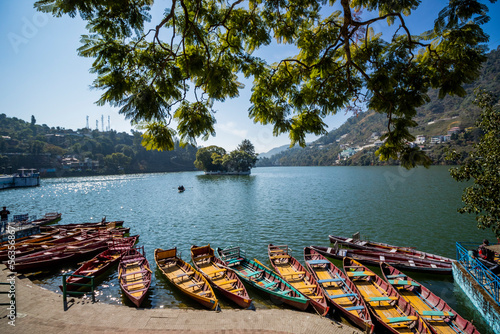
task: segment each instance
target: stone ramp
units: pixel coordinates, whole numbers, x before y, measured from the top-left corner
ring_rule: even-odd
[[[64,312],[62,295],[39,287],[26,278],[16,277],[15,284],[17,303],[17,316],[15,320],[15,326],[9,325],[8,311],[7,306],[0,306],[0,333],[48,333],[55,334],[82,333],[86,334],[101,333],[156,333],[179,334],[207,334],[211,333],[230,334],[248,334],[252,333],[273,334],[292,333],[301,334],[344,334],[363,333],[352,326],[339,323],[312,313],[302,312],[291,310],[269,309],[255,310],[225,309],[221,312],[186,309],[138,309],[124,306],[87,302],[74,297],[74,303],[69,303],[69,309]],[[7,282],[10,271],[0,264],[0,282]],[[8,295],[0,295],[1,302],[8,302]],[[1,290],[6,291],[9,286],[1,286]]]

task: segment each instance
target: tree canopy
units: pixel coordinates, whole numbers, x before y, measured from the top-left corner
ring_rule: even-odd
[[[471,179],[475,182],[465,189],[462,198],[464,206],[458,210],[461,213],[475,213],[479,228],[491,228],[498,238],[500,235],[500,168],[500,109],[498,103],[498,98],[487,92],[478,92],[476,102],[482,110],[480,120],[476,123],[483,133],[479,142],[475,144],[473,151],[470,155],[468,160],[460,167],[451,169],[450,172],[453,178],[458,181],[470,181]],[[450,159],[457,159],[457,153],[452,153]]]
[[[245,139],[236,149],[228,154],[226,152],[223,148],[216,146],[211,146],[199,149],[196,155],[196,159],[194,163],[195,167],[201,170],[212,172],[235,172],[239,173],[244,172],[249,172],[252,167],[254,167],[257,161],[257,154],[255,154],[253,145],[249,140]]]
[[[366,107],[386,115],[389,120],[384,144],[377,152],[381,159],[399,159],[405,167],[430,164],[429,158],[421,151],[406,144],[414,139],[408,130],[415,125],[416,108],[428,102],[428,89],[438,89],[440,97],[450,94],[462,96],[466,93],[462,85],[475,79],[485,58],[487,36],[480,27],[489,20],[487,6],[480,0],[453,0],[439,13],[433,28],[420,35],[413,35],[404,19],[420,6],[420,0],[344,0],[336,1],[292,0],[248,1],[196,0],[192,1],[174,0],[154,28],[145,28],[151,17],[152,0],[96,0],[82,1],[60,0],[40,0],[35,3],[36,9],[58,16],[79,14],[88,24],[89,35],[82,36],[82,45],[78,51],[81,56],[95,58],[91,71],[97,75],[93,86],[104,91],[98,105],[109,104],[120,107],[120,112],[133,122],[146,122],[144,138],[149,148],[172,148],[172,136],[179,134],[183,144],[195,144],[197,139],[215,135],[213,102],[237,97],[243,87],[237,76],[253,79],[249,117],[260,124],[272,124],[274,135],[289,133],[291,144],[305,145],[305,135],[311,133],[318,135],[326,133],[325,117],[341,110],[359,110]],[[272,40],[295,47],[298,53],[272,64],[254,54],[255,50],[271,45]],[[388,38],[375,29],[384,23],[398,26]],[[169,128],[173,119],[177,125],[177,130]]]

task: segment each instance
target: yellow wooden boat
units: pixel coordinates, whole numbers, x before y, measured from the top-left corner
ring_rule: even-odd
[[[410,304],[402,298],[394,288],[380,277],[363,265],[349,257],[345,257],[343,261],[344,267],[344,271],[349,279],[358,289],[373,315],[379,323],[393,333],[416,333],[420,334],[433,332]]]
[[[471,322],[462,317],[455,311],[442,299],[433,293],[427,288],[393,267],[385,263],[381,263],[380,266],[385,279],[391,284],[406,301],[410,303],[423,319],[434,329],[436,333],[451,334],[461,333],[466,334],[479,334],[479,332]]]
[[[175,248],[166,250],[160,249],[155,249],[154,255],[157,267],[161,270],[165,277],[177,288],[183,293],[194,300],[198,302],[205,307],[211,310],[217,309],[218,305],[218,301],[210,285],[203,275],[177,255],[177,249]]]
[[[310,300],[310,304],[320,315],[324,316],[328,313],[329,309],[326,298],[323,291],[313,275],[308,272],[300,263],[300,262],[291,255],[291,249],[286,245],[278,245],[268,244],[268,255],[274,269],[278,274],[297,290],[301,292],[304,296]]]

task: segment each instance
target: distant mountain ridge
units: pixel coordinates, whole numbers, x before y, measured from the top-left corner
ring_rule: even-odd
[[[481,111],[473,104],[474,90],[479,87],[500,96],[500,46],[496,49],[488,54],[488,58],[483,67],[481,75],[475,83],[465,86],[467,94],[464,98],[447,96],[443,99],[439,99],[437,90],[429,92],[430,102],[418,109],[415,119],[419,125],[411,130],[414,136],[421,135],[427,139],[423,149],[427,151],[435,163],[446,163],[443,152],[446,148],[455,147],[467,153],[473,141],[478,138],[478,133],[473,130],[475,122]],[[302,148],[296,147],[284,150],[280,147],[259,156],[260,160],[257,166],[281,165],[290,166],[319,166],[323,165],[348,164],[364,165],[381,164],[375,154],[377,138],[387,130],[387,116],[369,110],[350,117],[342,126]],[[366,148],[345,159],[341,156],[349,148],[355,150],[362,147]],[[443,136],[442,141],[448,138],[449,142],[430,145],[431,137]],[[455,135],[451,141],[448,132],[452,129],[460,128],[460,135]]]

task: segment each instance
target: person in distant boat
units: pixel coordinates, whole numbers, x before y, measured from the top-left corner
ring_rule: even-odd
[[[0,211],[0,219],[1,223],[0,228],[0,233],[2,233],[6,230],[6,226],[10,212],[10,211],[7,210],[5,206],[4,205],[2,211]]]
[[[490,246],[489,245],[489,241],[486,239],[484,239],[482,244],[478,247],[478,256],[483,259],[487,261],[494,262],[494,252],[486,247]]]
[[[178,187],[178,191],[184,191],[185,189],[183,185],[181,185]]]

